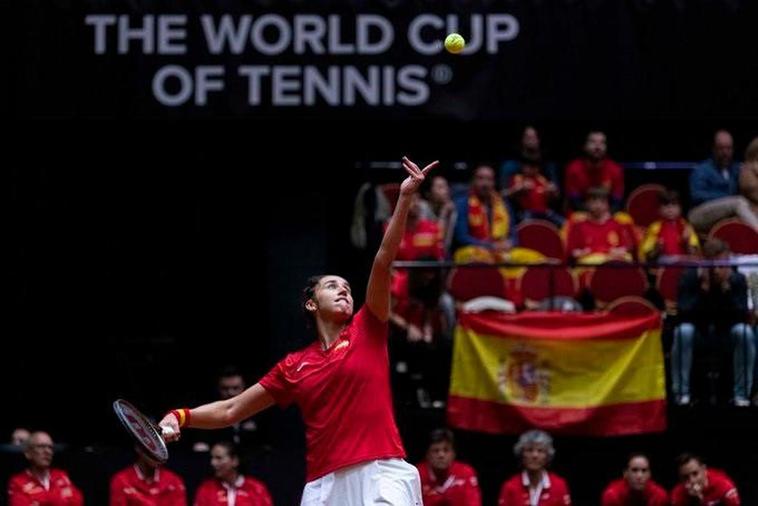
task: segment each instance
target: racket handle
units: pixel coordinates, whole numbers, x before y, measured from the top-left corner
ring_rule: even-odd
[[[161,435],[164,436],[171,436],[176,434],[176,430],[175,432],[174,429],[169,426],[162,426],[160,427],[161,431]]]

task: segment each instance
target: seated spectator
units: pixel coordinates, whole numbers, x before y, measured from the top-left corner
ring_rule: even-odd
[[[222,441],[229,441],[235,444],[242,455],[246,457],[258,450],[261,443],[260,427],[256,421],[251,418],[226,428],[213,431],[195,431],[191,436],[194,442],[193,450],[199,452],[207,452],[214,443]],[[222,368],[219,372],[216,383],[216,400],[227,400],[243,392],[248,387],[243,375],[237,367],[229,365]],[[266,417],[258,417],[259,422]]]
[[[603,493],[601,502],[602,506],[669,506],[669,498],[666,490],[652,480],[649,459],[643,453],[634,453],[628,458],[626,467],[623,473],[623,478],[611,482]]]
[[[390,317],[395,325],[406,332],[409,340],[432,342],[435,331],[441,331],[442,316],[438,307],[439,300],[442,293],[442,279],[440,269],[393,269],[391,290],[392,298],[392,309]],[[444,260],[444,254],[439,226],[436,221],[421,218],[421,198],[414,193],[409,211],[405,233],[398,249],[397,260]]]
[[[556,474],[546,470],[555,453],[552,437],[545,432],[538,430],[532,430],[522,434],[514,447],[514,454],[521,463],[523,471],[507,480],[502,485],[499,497],[498,506],[520,506],[524,505],[539,506],[548,506],[571,505],[571,500],[569,490],[565,480]]]
[[[421,214],[422,218],[434,221],[436,222],[442,235],[442,241],[446,257],[449,254],[453,237],[453,228],[456,221],[455,205],[451,197],[450,187],[447,180],[442,176],[438,175],[434,175],[424,193],[425,199],[421,201],[421,205],[422,209]]]
[[[504,161],[500,168],[499,175],[500,188],[506,188],[509,186],[513,176],[521,171],[523,158],[543,160],[543,174],[547,180],[553,183],[557,183],[558,179],[557,174],[558,172],[555,163],[545,161],[545,154],[541,147],[541,142],[539,134],[535,127],[531,126],[526,126],[523,131],[518,150],[519,156],[514,159]]]
[[[14,429],[11,435],[10,442],[11,446],[23,447],[25,446],[31,434],[29,430],[22,427]]]
[[[648,262],[672,260],[678,257],[699,254],[699,240],[693,228],[681,215],[681,208],[678,193],[674,191],[666,191],[660,195],[660,213],[661,219],[650,224],[647,229],[643,240],[640,246],[640,259]]]
[[[66,506],[80,506],[84,503],[82,494],[72,482],[65,471],[51,467],[54,454],[54,442],[48,433],[39,431],[31,434],[26,443],[24,454],[29,463],[29,467],[24,471],[10,478],[8,488],[9,506],[30,506],[35,505]]]
[[[570,210],[582,210],[584,205],[587,201],[587,192],[592,188],[600,187],[605,189],[609,196],[611,210],[615,212],[621,209],[624,191],[623,169],[619,164],[607,157],[607,145],[605,132],[599,131],[592,131],[588,134],[584,149],[584,156],[571,161],[566,167],[564,188]]]
[[[453,433],[447,429],[437,429],[431,433],[425,461],[417,465],[421,481],[424,506],[481,506],[481,495],[475,470],[466,464],[455,460],[456,456]]]
[[[520,213],[520,220],[531,219],[543,219],[554,223],[557,227],[561,227],[564,221],[563,217],[550,208],[551,201],[558,197],[559,191],[556,185],[544,177],[541,172],[541,160],[537,157],[525,157],[522,160],[520,172],[514,174],[505,193],[506,197],[516,202]]]
[[[273,502],[265,484],[253,478],[240,474],[238,469],[240,462],[234,445],[229,442],[218,442],[211,449],[211,463],[214,473],[214,478],[205,480],[199,487],[197,491],[194,506],[272,506]]]
[[[758,136],[751,141],[746,150],[744,162],[740,171],[739,184],[739,188],[740,194],[748,200],[751,206],[754,215],[758,215]]]
[[[630,226],[621,223],[612,216],[609,211],[608,192],[603,188],[593,188],[587,192],[586,199],[587,213],[576,213],[571,216],[567,225],[568,229],[567,248],[569,255],[573,260],[585,263],[601,263],[608,260],[618,259],[623,260],[633,260],[634,241]]]
[[[739,184],[740,166],[733,158],[733,140],[731,134],[724,130],[718,130],[714,136],[713,156],[696,166],[690,176],[690,195],[693,207],[689,214],[689,220],[697,232],[705,236],[714,224],[723,219],[735,216],[758,230],[758,217],[745,197],[738,195]]]
[[[683,273],[679,283],[678,298],[679,325],[675,327],[672,351],[672,387],[677,405],[686,405],[690,403],[690,377],[696,336],[700,336],[700,345],[707,347],[711,353],[719,354],[723,348],[731,347],[733,359],[733,401],[736,406],[750,406],[749,398],[752,387],[754,366],[756,355],[756,338],[748,322],[747,287],[745,276],[727,265],[704,268],[691,268]],[[729,250],[725,243],[717,239],[710,239],[704,244],[703,255],[706,260],[729,260]],[[728,335],[730,343],[723,342]]]
[[[187,502],[184,482],[179,476],[152,460],[137,447],[135,447],[137,458],[134,464],[116,473],[112,478],[110,484],[110,506],[186,506]]]
[[[475,261],[499,261],[504,259],[506,254],[514,245],[516,241],[513,215],[507,203],[495,189],[495,181],[494,170],[489,165],[480,165],[475,168],[469,194],[457,200],[456,205],[457,216],[454,233],[455,260],[460,262]]]
[[[700,457],[690,454],[683,454],[677,458],[677,466],[680,483],[675,486],[671,494],[672,506],[710,505],[717,506],[737,506],[741,504],[737,488],[731,479],[723,471],[707,468]]]

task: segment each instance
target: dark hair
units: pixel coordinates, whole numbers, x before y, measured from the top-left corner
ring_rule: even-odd
[[[220,369],[218,375],[219,379],[223,378],[227,378],[235,376],[243,376],[239,368],[234,365],[226,365]]]
[[[677,469],[679,469],[691,461],[694,460],[701,465],[705,464],[704,463],[703,459],[699,456],[695,454],[685,452],[676,457],[675,463],[676,462]]]
[[[238,455],[237,449],[235,444],[229,441],[220,441],[213,444],[212,446],[219,446],[225,449],[227,453],[230,458],[239,458]]]
[[[308,280],[305,288],[303,289],[302,294],[301,307],[306,319],[308,325],[312,327],[315,326],[315,316],[309,311],[307,309],[305,305],[309,300],[313,300],[315,293],[315,289],[318,284],[326,275],[321,275],[311,276]]]
[[[659,195],[659,202],[661,206],[667,205],[678,204],[680,203],[679,195],[677,191],[673,190],[663,190]]]
[[[606,200],[609,198],[609,192],[605,188],[601,187],[593,187],[588,189],[585,196],[585,200],[601,199]]]
[[[728,244],[721,240],[716,238],[710,238],[704,243],[702,252],[705,259],[712,259],[724,253],[728,253],[730,250]]]
[[[449,443],[452,447],[454,444],[454,434],[449,429],[445,428],[434,429],[430,434],[429,441],[429,446],[437,443],[444,442]]]
[[[644,458],[648,463],[649,465],[650,460],[646,454],[641,452],[633,452],[628,455],[626,460],[625,469],[628,469],[630,464],[633,459],[638,458]]]

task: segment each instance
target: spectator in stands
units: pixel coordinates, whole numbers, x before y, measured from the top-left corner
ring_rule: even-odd
[[[197,491],[194,506],[272,506],[273,502],[267,487],[261,482],[253,478],[240,474],[238,469],[240,462],[234,445],[229,442],[218,442],[211,448],[211,463],[214,473],[214,478],[205,480],[199,487]]]
[[[568,227],[567,248],[571,257],[575,260],[587,263],[601,263],[607,260],[616,259],[633,260],[634,241],[631,235],[630,227],[617,221],[610,213],[609,208],[608,193],[605,188],[599,187],[588,190],[586,194],[586,203],[587,213],[574,213],[569,221]]]
[[[213,443],[221,441],[232,441],[245,456],[257,449],[260,442],[259,425],[251,418],[225,429],[211,432],[196,432],[192,436],[203,438],[194,442],[193,449],[199,452],[208,452]],[[222,368],[219,373],[216,386],[218,400],[230,399],[244,391],[247,386],[241,371],[235,366],[229,365]]]
[[[677,458],[677,466],[680,483],[675,486],[671,494],[672,506],[710,505],[719,506],[737,506],[741,504],[737,488],[731,479],[723,471],[707,468],[701,458],[695,455],[684,453]]]
[[[538,156],[523,155],[520,172],[514,174],[504,194],[508,198],[517,202],[521,220],[528,219],[542,219],[550,221],[558,227],[563,226],[564,218],[553,210],[550,206],[551,201],[558,197],[559,193],[558,187],[541,173],[541,160]]]
[[[623,478],[611,482],[603,493],[601,502],[602,506],[669,506],[669,498],[666,490],[652,480],[649,460],[645,454],[639,453],[633,453],[627,460],[626,466],[623,472]]]
[[[740,166],[733,158],[734,149],[732,136],[727,130],[719,130],[714,134],[713,156],[699,164],[695,167],[690,177],[690,195],[693,207],[689,214],[689,220],[700,234],[706,235],[712,226],[719,221],[729,217],[736,216],[746,223],[758,229],[758,217],[751,207],[750,203],[745,197],[738,195]]]
[[[531,126],[526,126],[523,131],[519,147],[519,156],[511,160],[507,160],[501,165],[499,175],[499,180],[501,188],[508,188],[514,175],[522,170],[522,159],[539,159],[543,161],[543,174],[546,179],[553,183],[557,183],[557,169],[554,163],[550,162],[545,162],[545,157],[541,147],[541,142],[539,134],[535,127]]]
[[[391,290],[392,298],[392,307],[390,318],[395,325],[406,332],[409,341],[432,341],[435,331],[439,331],[443,320],[438,308],[439,299],[442,293],[442,280],[440,270],[434,269],[393,269]],[[444,253],[440,229],[436,221],[422,218],[421,199],[417,193],[412,196],[405,232],[401,240],[396,260],[444,260]]]
[[[116,473],[112,478],[110,484],[110,506],[186,506],[187,502],[184,482],[179,476],[150,459],[139,448],[135,447],[137,457],[134,464]]]
[[[679,325],[675,327],[672,351],[672,385],[676,403],[680,405],[690,404],[690,376],[696,335],[700,335],[701,343],[709,348],[712,353],[719,354],[724,347],[731,346],[733,359],[733,401],[736,406],[744,407],[750,404],[749,400],[753,379],[754,364],[756,357],[756,340],[752,328],[748,325],[747,288],[745,276],[727,265],[704,268],[692,268],[684,272],[679,282],[678,303]],[[703,245],[703,255],[706,260],[725,261],[729,259],[729,248],[724,242],[717,239],[710,239]],[[722,342],[727,335],[731,339],[729,345]]]
[[[12,477],[9,481],[8,490],[9,506],[25,506],[40,505],[63,506],[80,506],[84,504],[82,494],[72,482],[65,471],[51,467],[54,454],[54,445],[51,436],[45,432],[38,431],[31,434],[27,441],[24,454],[29,463],[29,467],[24,471]]]
[[[22,427],[18,427],[11,433],[10,443],[12,446],[23,447],[25,446],[31,434],[29,430]]]
[[[758,136],[751,141],[746,150],[744,162],[740,171],[739,186],[740,193],[748,200],[751,206],[753,214],[758,214]]]
[[[513,247],[516,241],[513,215],[507,203],[495,189],[495,173],[490,165],[478,165],[474,171],[469,194],[457,200],[456,205],[457,218],[454,233],[455,260],[463,262],[470,261],[496,261],[504,259],[504,255]]]
[[[498,506],[521,506],[527,504],[533,506],[548,506],[571,505],[571,500],[569,490],[565,480],[556,474],[546,470],[555,453],[552,437],[545,432],[538,430],[532,430],[522,434],[514,447],[514,455],[521,460],[523,471],[504,482],[501,488]]]
[[[660,196],[660,215],[661,219],[650,224],[647,229],[640,247],[639,259],[647,261],[664,261],[682,256],[699,254],[699,240],[691,225],[681,216],[681,208],[678,193],[674,191],[663,191]]]
[[[424,506],[481,506],[481,495],[475,470],[466,464],[455,460],[456,456],[453,433],[447,429],[437,429],[431,433],[425,461],[417,465],[421,480]]]
[[[434,221],[436,222],[442,235],[442,242],[446,256],[449,253],[452,242],[453,232],[452,230],[456,220],[455,205],[451,197],[450,187],[448,181],[443,176],[435,175],[424,192],[425,200],[421,200],[420,204],[422,208],[421,214],[422,218]]]
[[[592,131],[588,134],[584,148],[584,156],[571,161],[566,167],[564,188],[568,201],[569,208],[573,210],[581,210],[586,201],[588,192],[591,188],[600,187],[604,188],[608,193],[610,201],[610,208],[614,211],[619,210],[623,201],[624,191],[623,169],[619,164],[607,157],[607,142],[605,133],[601,131]]]

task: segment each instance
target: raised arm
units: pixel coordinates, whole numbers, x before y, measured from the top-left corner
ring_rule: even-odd
[[[238,395],[232,398],[203,405],[189,410],[189,415],[182,424],[173,410],[158,423],[162,427],[169,427],[174,433],[164,433],[164,438],[168,441],[173,441],[179,438],[180,430],[184,427],[204,429],[217,429],[227,427],[246,419],[271,406],[274,402],[273,398],[260,383],[256,383]]]
[[[432,162],[422,170],[414,163],[406,157],[403,157],[403,165],[409,176],[402,182],[398,201],[385,232],[381,245],[375,257],[368,283],[366,298],[366,304],[369,310],[381,321],[387,321],[389,317],[390,303],[390,273],[391,265],[396,256],[399,245],[404,234],[412,194],[417,191],[429,171],[438,165],[438,161]]]

